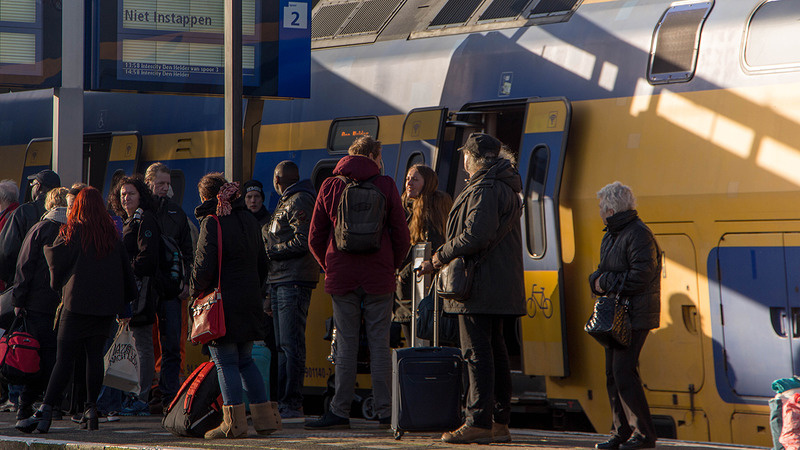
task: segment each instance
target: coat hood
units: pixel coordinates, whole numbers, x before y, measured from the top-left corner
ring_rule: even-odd
[[[281,196],[281,200],[285,200],[296,193],[301,192],[308,192],[311,196],[316,197],[316,191],[313,185],[310,180],[306,179],[305,180],[301,180],[290,186],[286,190]]]
[[[489,166],[476,172],[470,180],[470,182],[481,180],[494,180],[502,182],[506,184],[516,193],[522,193],[522,186],[521,177],[510,161],[504,158],[500,158]]]
[[[367,157],[358,155],[349,155],[342,158],[337,164],[333,172],[333,176],[341,175],[358,180],[365,180],[380,174],[380,168],[372,160]]]

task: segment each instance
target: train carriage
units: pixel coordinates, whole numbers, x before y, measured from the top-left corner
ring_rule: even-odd
[[[602,348],[581,330],[593,307],[587,279],[598,263],[603,226],[597,211],[596,190],[617,179],[634,188],[641,216],[656,235],[663,258],[661,326],[648,337],[639,365],[659,434],[680,439],[770,445],[768,400],[773,396],[771,381],[798,373],[800,340],[800,188],[800,51],[795,48],[800,3],[790,0],[684,1],[644,0],[321,0],[314,2],[312,25],[312,87],[310,99],[283,101],[247,99],[244,114],[246,172],[269,186],[274,165],[291,158],[318,187],[356,136],[371,133],[384,143],[384,170],[402,188],[406,168],[421,161],[437,169],[442,189],[456,195],[465,183],[458,148],[471,131],[492,133],[511,148],[524,183],[523,232],[527,314],[507,328],[514,373],[516,411],[546,411],[556,428],[583,427],[582,416],[599,433],[610,425]],[[164,161],[173,169],[174,194],[189,214],[199,202],[194,185],[205,172],[223,170],[223,102],[220,98],[101,92],[85,94],[84,177],[104,190],[114,170],[141,171],[153,161]],[[20,179],[50,164],[52,90],[0,94],[0,178]],[[313,294],[308,326],[307,394],[324,394],[333,373],[324,323],[331,314],[330,300],[319,287]],[[278,194],[268,190],[268,209],[277,204]],[[359,388],[369,388],[368,375],[359,375]]]

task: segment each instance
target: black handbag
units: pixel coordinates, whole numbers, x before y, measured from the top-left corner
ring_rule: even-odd
[[[424,298],[420,302],[417,308],[417,314],[415,327],[417,338],[434,341],[434,322],[435,314],[434,301],[438,301],[439,305],[438,311],[442,311],[441,305],[442,301],[436,297],[433,288],[430,293]],[[445,313],[441,313],[439,317],[439,342],[445,344],[450,344],[453,346],[459,346],[460,341],[459,336],[459,329],[458,318],[454,315]]]
[[[451,260],[440,268],[435,284],[435,287],[439,297],[463,302],[469,299],[474,280],[474,275],[477,268],[481,262],[495,247],[510,230],[516,218],[512,214],[504,229],[488,247],[478,258],[474,258],[467,256],[460,256]]]
[[[604,296],[598,297],[595,302],[594,311],[583,329],[606,348],[626,348],[630,345],[631,335],[631,323],[628,311],[628,298],[621,298],[621,292],[625,282],[625,277],[616,293],[612,292]]]

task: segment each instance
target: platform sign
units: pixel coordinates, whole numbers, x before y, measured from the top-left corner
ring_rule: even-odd
[[[0,0],[0,88],[36,89],[59,86],[61,82],[61,2],[38,0]]]
[[[224,0],[106,0],[94,2],[97,9],[93,54],[94,62],[90,88],[97,90],[123,90],[127,91],[222,95],[224,91]],[[310,0],[242,0],[243,92],[245,96],[264,97],[308,97],[310,93]]]

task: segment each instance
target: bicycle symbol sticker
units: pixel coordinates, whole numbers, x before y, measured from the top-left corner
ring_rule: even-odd
[[[536,288],[537,284],[534,283],[532,287],[531,296],[527,299],[526,304],[527,313],[528,317],[533,318],[537,315],[537,310],[541,309],[545,318],[549,319],[553,313],[552,303],[550,298],[545,297],[544,293],[545,291],[544,286],[538,290]]]

